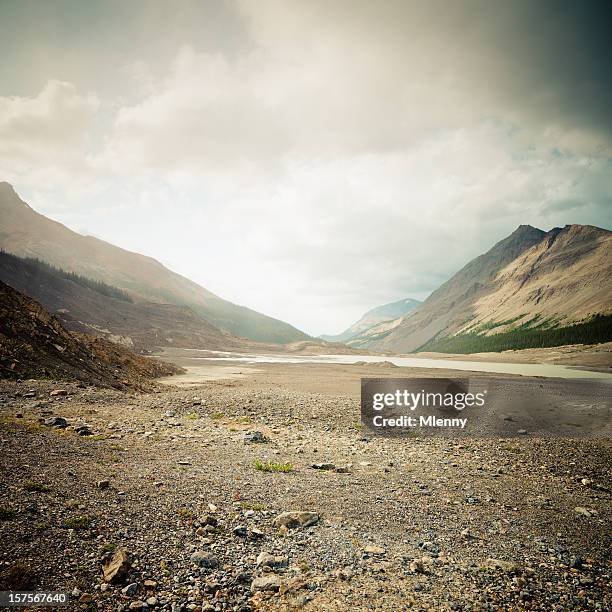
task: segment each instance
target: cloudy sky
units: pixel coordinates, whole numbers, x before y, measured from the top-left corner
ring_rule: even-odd
[[[339,332],[372,306],[406,297],[423,298],[468,261],[525,222],[545,229],[569,223],[589,223],[612,229],[612,48],[608,28],[612,17],[611,2],[550,0],[419,1],[327,0],[107,1],[103,2],[0,0],[0,180],[8,180],[33,207],[77,230],[154,257],[225,298],[285,320],[312,334]]]

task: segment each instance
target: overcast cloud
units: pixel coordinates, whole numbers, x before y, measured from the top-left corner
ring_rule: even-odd
[[[549,1],[418,2],[242,0],[227,2],[0,2],[0,49],[5,60],[0,68],[0,179],[10,181],[33,207],[75,229],[152,256],[224,297],[287,321],[312,334],[340,332],[371,306],[405,297],[423,298],[468,261],[525,222],[546,229],[568,223],[589,223],[612,229],[612,47],[607,29],[611,16],[608,3]]]

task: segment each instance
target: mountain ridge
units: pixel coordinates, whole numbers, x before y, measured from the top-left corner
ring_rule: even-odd
[[[608,312],[612,307],[609,296],[612,292],[612,232],[595,226],[572,224],[546,232],[528,225],[522,225],[487,251],[469,262],[428,297],[414,315],[403,321],[373,345],[377,349],[404,352],[416,351],[434,338],[442,338],[458,333],[493,330],[497,333],[513,329],[520,325],[542,325],[541,319],[549,320],[549,325],[568,324],[590,315]]]
[[[154,258],[127,250],[92,236],[84,236],[39,213],[19,197],[13,186],[6,182],[0,182],[0,248],[21,257],[35,257],[61,268],[116,286],[145,301],[187,306],[220,330],[252,340],[279,344],[312,339],[308,335],[287,323],[225,300],[189,279],[167,268]]]

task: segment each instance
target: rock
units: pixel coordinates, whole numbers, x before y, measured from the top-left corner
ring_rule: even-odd
[[[278,592],[280,589],[282,583],[280,577],[274,574],[269,574],[254,579],[251,584],[251,591],[254,592],[263,591],[267,591]]]
[[[65,428],[68,424],[65,418],[58,416],[54,416],[56,417],[51,417],[43,421],[46,426],[51,426],[59,428]]]
[[[210,553],[203,551],[196,551],[191,555],[190,559],[192,563],[202,568],[216,568],[219,564],[219,563],[216,557]]]
[[[415,559],[410,562],[409,567],[410,571],[414,573],[426,574],[426,570],[422,560],[418,559]]]
[[[278,557],[271,554],[267,552],[263,551],[258,556],[256,560],[256,567],[281,567],[287,565],[287,558],[283,557]]]
[[[110,481],[108,480],[101,480],[97,482],[96,486],[100,489],[106,489],[110,487]]]
[[[201,518],[201,523],[204,525],[209,525],[215,527],[218,525],[218,521],[216,517],[211,515],[204,515],[202,519]]]
[[[153,596],[148,598],[147,598],[146,602],[148,606],[149,606],[153,607],[157,605],[158,601],[157,597]]]
[[[584,561],[581,557],[573,557],[570,562],[570,567],[574,569],[581,569],[583,565]]]
[[[583,507],[575,507],[574,510],[575,513],[582,515],[588,518],[592,517],[592,513],[587,509]]]
[[[155,580],[147,579],[148,580],[144,580],[144,584],[145,588],[154,588],[157,586],[157,582]]]
[[[490,558],[485,561],[485,566],[491,568],[500,569],[508,573],[516,573],[520,572],[520,567],[517,563],[496,559]]]
[[[366,545],[364,549],[366,553],[376,555],[382,555],[386,552],[384,548],[373,545]]]
[[[267,437],[263,433],[259,431],[253,431],[245,433],[244,438],[244,442],[257,443],[264,443],[268,441]]]
[[[91,594],[89,593],[82,593],[79,598],[79,603],[88,603],[92,602],[93,598]]]
[[[132,597],[137,591],[138,587],[137,583],[131,583],[122,589],[122,594]]]
[[[243,526],[238,526],[233,529],[234,536],[235,535],[239,537],[247,537],[248,533],[248,531],[247,527]]]
[[[88,436],[92,435],[92,432],[88,424],[81,424],[74,427],[74,430],[78,435],[83,436]]]
[[[131,610],[142,610],[147,608],[147,604],[145,602],[141,601],[135,601],[130,603],[129,608]]]
[[[249,532],[249,537],[252,539],[260,539],[264,537],[264,533],[260,530],[256,528],[252,528]]]
[[[338,466],[334,468],[334,470],[336,473],[340,473],[344,474],[346,473],[350,473],[350,465],[345,465],[347,466]]]
[[[80,597],[82,593],[82,591],[76,587],[75,587],[71,593],[71,596],[76,599]]]
[[[313,512],[305,511],[290,511],[282,513],[275,518],[273,523],[275,527],[284,527],[288,529],[303,528],[311,526],[319,522],[319,515]]]
[[[517,434],[522,435],[526,435],[528,434],[527,430],[523,429],[519,429],[517,432]]]
[[[336,466],[332,463],[315,463],[311,465],[311,468],[319,470],[327,471],[336,469]]]
[[[122,581],[125,577],[130,568],[128,553],[125,549],[118,549],[103,566],[103,577],[106,582],[118,583]]]
[[[63,389],[57,389],[59,390],[54,390],[50,392],[50,396],[52,397],[61,396],[67,396],[68,394],[67,390]]]

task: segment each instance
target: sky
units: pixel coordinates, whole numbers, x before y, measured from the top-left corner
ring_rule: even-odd
[[[608,29],[612,19],[612,3],[601,0],[482,0],[368,0],[66,1],[0,0],[0,143],[0,180],[8,180],[32,207],[76,230],[151,256],[221,296],[286,321],[311,334],[339,333],[372,307],[403,298],[423,299],[462,266],[524,223],[546,229],[580,222],[612,229],[612,45]]]

